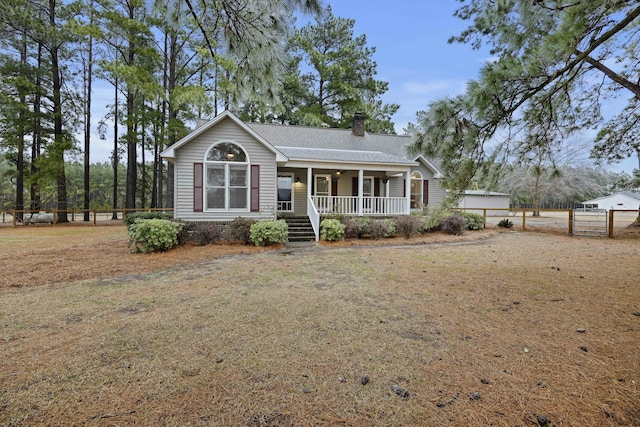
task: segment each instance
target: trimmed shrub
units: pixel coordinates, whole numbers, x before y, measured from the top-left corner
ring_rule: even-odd
[[[219,242],[222,237],[222,230],[220,225],[215,223],[199,222],[190,222],[185,224],[179,236],[180,245],[187,242],[194,242],[202,246]]]
[[[503,228],[511,228],[513,227],[513,223],[508,219],[505,218],[500,221],[499,220],[498,227]]]
[[[140,252],[145,252],[164,251],[169,249],[178,244],[178,235],[183,227],[183,223],[174,222],[164,219],[147,219],[143,220],[138,220],[130,225],[128,229],[129,241],[128,245],[131,251],[135,253]]]
[[[169,220],[173,219],[173,215],[174,214],[160,211],[142,211],[140,212],[136,212],[128,213],[124,216],[123,220],[126,226],[129,227],[138,220],[156,219],[160,219]]]
[[[288,226],[285,220],[278,220],[274,221],[260,221],[250,226],[250,240],[257,246],[265,246],[276,243],[285,244],[288,240]]]
[[[444,208],[439,207],[429,212],[429,214],[423,218],[423,223],[420,232],[426,232],[438,230],[441,228],[441,221],[445,218],[451,215],[451,212]]]
[[[251,242],[250,233],[251,235],[251,226],[256,223],[256,221],[248,218],[239,217],[234,219],[234,220],[227,224],[222,236],[227,242],[234,243],[238,242],[246,244],[250,244]]]
[[[440,223],[440,229],[444,232],[448,234],[457,235],[461,235],[464,229],[466,229],[468,221],[467,219],[457,214],[454,214],[443,219]]]
[[[484,228],[484,218],[482,215],[470,212],[460,212],[457,214],[468,220],[467,229],[470,230],[478,230]]]
[[[408,239],[408,238],[419,233],[421,228],[423,225],[422,217],[413,215],[403,215],[395,218],[395,227],[398,233]]]
[[[320,224],[321,230],[320,234],[322,239],[326,241],[339,241],[344,239],[345,231],[345,225],[339,221],[335,219],[324,219]]]
[[[344,237],[350,239],[361,238],[363,235],[368,233],[367,228],[370,223],[370,219],[365,217],[345,217],[340,218],[340,222],[345,226]]]
[[[393,220],[389,219],[377,219],[375,220],[371,220],[365,228],[365,233],[375,240],[378,240],[383,237],[391,237],[395,234],[396,230],[395,224]]]

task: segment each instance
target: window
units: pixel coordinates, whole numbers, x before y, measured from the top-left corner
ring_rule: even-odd
[[[240,146],[230,142],[221,142],[210,148],[205,157],[206,170],[205,175],[205,198],[206,204],[205,209],[212,210],[248,210],[249,182],[249,166],[247,154]]]
[[[413,172],[411,175],[411,188],[410,209],[422,209],[422,191],[423,187],[422,182],[422,175],[418,172]]]

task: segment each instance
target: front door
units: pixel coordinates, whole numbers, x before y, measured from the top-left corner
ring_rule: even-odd
[[[277,208],[279,212],[293,212],[294,208],[293,201],[293,186],[294,180],[292,174],[278,174],[277,181],[277,193],[278,199]]]
[[[372,199],[374,195],[374,182],[372,177],[363,177],[363,209],[364,213],[369,213],[373,212]]]
[[[320,212],[332,212],[331,189],[331,175],[315,175],[315,192],[317,207]]]

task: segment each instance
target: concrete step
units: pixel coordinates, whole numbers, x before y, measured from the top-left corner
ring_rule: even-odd
[[[308,218],[309,217],[282,217],[287,222],[289,233],[289,242],[306,242],[315,241],[315,234],[312,226]]]

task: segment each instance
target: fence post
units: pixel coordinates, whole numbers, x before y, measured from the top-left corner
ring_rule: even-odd
[[[483,209],[483,215],[484,217],[483,228],[486,228],[487,216],[487,209],[485,209],[487,208]]]
[[[610,210],[609,213],[608,235],[608,237],[612,238],[613,237],[614,217],[614,210]]]
[[[94,226],[97,225],[97,220],[96,222],[97,216],[97,211],[95,208],[93,211],[94,219],[93,217],[93,222]]]
[[[57,214],[56,209],[53,209],[53,221],[52,225],[55,226],[57,222]]]
[[[16,227],[17,223],[16,216],[16,210],[11,211],[13,212],[12,217],[12,221],[13,227]]]
[[[526,229],[526,208],[523,208],[522,213],[522,231],[525,231]]]
[[[573,214],[574,214],[573,210],[569,209],[569,230],[569,235],[573,235]]]

